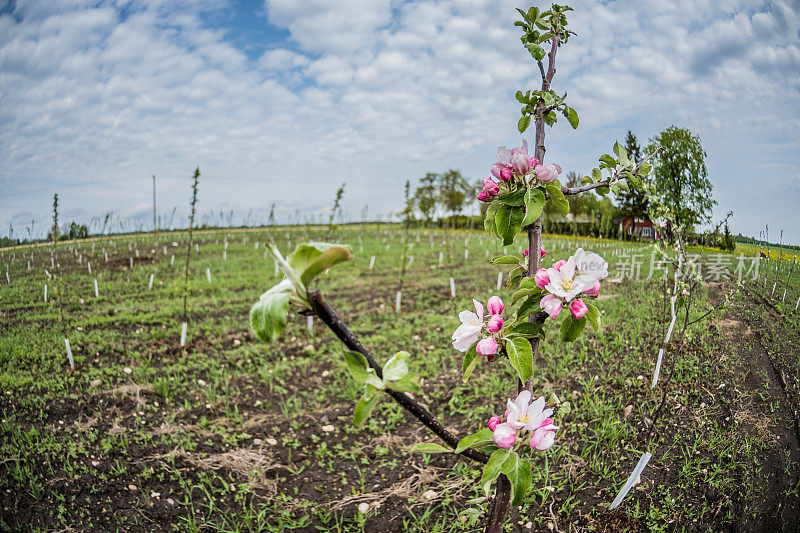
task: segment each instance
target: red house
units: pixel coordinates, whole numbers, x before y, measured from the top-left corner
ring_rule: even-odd
[[[632,238],[652,240],[659,237],[659,232],[652,222],[649,218],[627,217],[620,222],[620,234]]]

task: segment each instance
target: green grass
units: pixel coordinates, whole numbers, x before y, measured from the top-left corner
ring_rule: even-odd
[[[408,531],[458,531],[479,529],[480,519],[462,513],[486,504],[467,502],[481,495],[478,466],[450,456],[428,457],[406,451],[415,442],[434,440],[390,401],[381,402],[363,430],[352,427],[352,411],[360,391],[345,369],[338,341],[317,321],[309,334],[305,317],[291,313],[286,333],[272,346],[259,342],[248,330],[248,310],[261,293],[279,280],[262,244],[271,237],[285,254],[301,239],[323,239],[325,228],[285,228],[280,230],[222,231],[198,235],[200,254],[193,254],[188,289],[189,334],[186,349],[179,348],[185,244],[181,234],[137,236],[58,245],[60,267],[53,272],[47,247],[2,252],[12,282],[0,288],[0,413],[0,484],[3,526],[10,529],[196,530],[243,531],[370,531],[387,522]],[[459,311],[506,290],[496,291],[497,271],[485,258],[523,248],[523,238],[504,251],[480,232],[411,231],[366,227],[337,230],[336,238],[351,245],[356,259],[320,277],[316,284],[379,361],[402,349],[411,352],[410,369],[424,378],[422,400],[448,426],[463,435],[482,427],[517,392],[513,370],[503,359],[477,369],[467,384],[460,380],[460,357],[449,344]],[[551,452],[536,455],[533,487],[521,509],[512,513],[511,526],[530,521],[543,527],[555,518],[563,531],[570,522],[595,530],[608,523],[604,505],[611,501],[643,451],[642,430],[660,400],[660,390],[649,389],[653,366],[668,317],[661,296],[661,281],[605,281],[599,301],[604,327],[566,346],[558,341],[558,324],[548,323],[536,372],[536,388],[572,402],[572,409]],[[690,347],[676,366],[668,426],[648,468],[614,519],[621,529],[725,528],[735,522],[735,502],[751,495],[745,472],[753,474],[761,443],[743,438],[720,403],[696,387],[701,382],[712,392],[722,378],[715,354],[721,349],[703,321],[692,327]],[[545,235],[546,265],[568,256],[578,243],[608,258],[613,279],[625,254],[650,252],[646,245]],[[396,489],[410,479],[409,486],[364,515],[356,510],[359,495]],[[405,247],[405,261],[415,256],[403,282],[402,312],[393,311]],[[55,281],[47,279],[45,268],[59,276],[64,298],[64,325],[54,302]],[[64,348],[62,326],[69,336],[77,368],[70,372]],[[701,412],[708,421],[701,427],[673,423]],[[449,298],[449,276],[456,279],[456,299]],[[699,314],[708,304],[704,289],[698,300]],[[780,304],[794,325],[798,320],[787,304]],[[51,300],[43,303],[43,284],[47,282]],[[429,489],[438,493],[431,502],[422,495]],[[98,279],[100,298],[94,298],[93,279]]]

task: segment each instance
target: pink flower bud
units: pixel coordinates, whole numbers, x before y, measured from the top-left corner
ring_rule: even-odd
[[[588,311],[587,305],[580,299],[574,299],[570,305],[570,309],[574,318],[579,319],[585,316]]]
[[[542,268],[536,272],[534,276],[534,280],[537,286],[543,289],[550,283],[550,280],[546,269]]]
[[[682,296],[688,296],[689,294],[688,290],[685,288],[684,287],[681,293]]]
[[[488,194],[486,190],[484,189],[478,194],[477,199],[484,202],[487,202],[491,200],[492,196]]]
[[[496,427],[502,423],[502,419],[498,416],[492,416],[488,422],[487,426],[491,431],[495,431]]]
[[[502,299],[497,296],[492,296],[487,303],[487,310],[489,314],[494,315],[499,315],[503,313],[504,305]]]
[[[484,356],[490,356],[496,354],[498,347],[497,343],[494,338],[488,337],[478,342],[476,346],[476,350],[479,355]]]
[[[554,445],[555,435],[554,431],[541,427],[533,432],[530,439],[530,447],[540,451],[545,451]]]
[[[565,264],[566,264],[566,260],[562,260],[564,259],[558,261],[553,264],[552,268],[560,272],[560,268]]]
[[[507,183],[511,178],[513,173],[511,167],[503,163],[498,162],[492,165],[491,170],[492,175],[501,180]]]
[[[488,331],[492,333],[496,333],[502,329],[504,323],[503,319],[500,315],[494,314],[496,315],[492,315],[487,324]]]
[[[515,427],[508,423],[504,423],[496,426],[493,432],[493,440],[497,446],[504,449],[508,449],[512,447],[516,440],[516,435],[517,431]]]
[[[490,178],[487,177],[482,179],[483,186],[483,190],[485,190],[489,195],[493,196],[499,194],[499,185],[494,181]]]
[[[588,289],[583,292],[583,294],[584,294],[597,297],[599,294],[600,285],[600,281],[599,280],[595,280],[594,284]]]
[[[544,258],[545,257],[547,253],[543,246],[542,248],[541,246],[540,253],[540,258]]]
[[[562,302],[559,298],[552,294],[548,294],[544,296],[540,302],[540,307],[548,314],[550,318],[555,319],[559,315],[561,310]]]
[[[528,257],[529,253],[529,249],[526,248],[522,253],[523,257]]]

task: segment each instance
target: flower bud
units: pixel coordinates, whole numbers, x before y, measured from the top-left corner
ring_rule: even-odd
[[[503,319],[500,315],[496,314],[492,315],[487,324],[488,331],[492,333],[496,333],[502,329],[504,323]]]
[[[491,200],[492,196],[487,193],[486,189],[484,189],[478,194],[477,199],[484,202],[487,202]]]
[[[498,425],[502,424],[502,419],[498,416],[492,416],[488,422],[487,427],[492,431],[494,431]]]
[[[543,297],[540,303],[540,307],[548,314],[550,318],[555,319],[559,315],[561,310],[562,302],[559,298],[552,294],[548,294]]]
[[[560,272],[560,268],[568,261],[562,259],[558,261],[553,264],[552,268]]]
[[[476,350],[479,355],[484,356],[488,356],[493,355],[497,353],[498,345],[494,338],[488,337],[478,342],[476,346]]]
[[[492,179],[487,177],[482,180],[483,185],[483,189],[491,196],[497,195],[499,192],[499,185]]]
[[[516,435],[517,431],[515,427],[508,423],[504,423],[496,426],[496,427],[493,431],[493,440],[497,446],[504,449],[508,449],[512,447],[516,440]]]
[[[487,310],[489,314],[494,315],[498,315],[502,314],[504,307],[503,301],[500,297],[496,296],[492,296],[487,303]]]
[[[542,248],[541,246],[540,253],[540,258],[544,258],[547,253],[543,246]]]
[[[570,305],[570,309],[574,318],[579,319],[585,316],[588,311],[587,305],[580,299],[574,299]]]
[[[530,447],[540,451],[545,451],[554,445],[555,435],[554,431],[541,427],[534,431],[530,439]]]
[[[546,269],[542,268],[536,272],[534,276],[534,280],[537,286],[543,289],[550,283],[550,280]]]

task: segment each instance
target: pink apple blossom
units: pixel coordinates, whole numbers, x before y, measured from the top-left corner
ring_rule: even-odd
[[[545,166],[541,165],[537,165],[534,169],[535,174],[537,179],[544,182],[551,182],[555,181],[558,177],[558,175],[562,172],[562,168],[558,164],[552,163]]]
[[[544,451],[550,448],[554,444],[555,436],[555,431],[559,427],[552,424],[552,419],[549,424],[544,424],[535,430],[531,435],[529,443],[532,448],[540,451]]]
[[[501,179],[508,181],[511,176],[505,177],[510,170],[513,174],[521,176],[526,174],[539,162],[534,158],[529,157],[527,141],[524,139],[521,146],[510,150],[504,146],[499,147],[497,152],[498,162],[492,165],[492,174]]]
[[[497,353],[498,346],[496,340],[491,337],[483,339],[477,343],[476,348],[478,355],[485,356],[491,356]]]
[[[486,308],[489,314],[494,315],[499,315],[503,313],[504,306],[503,302],[501,298],[497,296],[491,296],[488,301]]]
[[[498,314],[494,314],[496,315],[492,315],[487,324],[487,328],[489,332],[494,333],[499,332],[502,328],[504,323],[503,318]]]
[[[505,449],[510,449],[516,441],[517,428],[508,423],[503,423],[498,425],[497,425],[493,431],[493,440],[498,447]]]
[[[547,274],[547,270],[541,267],[534,276],[534,280],[537,286],[543,289],[551,282]]]
[[[562,301],[556,296],[552,294],[548,294],[544,296],[540,302],[540,307],[553,319],[557,318],[561,311]]]
[[[551,268],[555,269],[556,271],[560,271],[560,269],[567,261],[562,259],[554,263]]]
[[[575,299],[570,305],[570,310],[574,318],[579,319],[585,316],[588,311],[587,305],[580,299]]]
[[[491,431],[494,431],[498,425],[502,423],[502,418],[498,416],[494,416],[489,419],[487,426]]]

